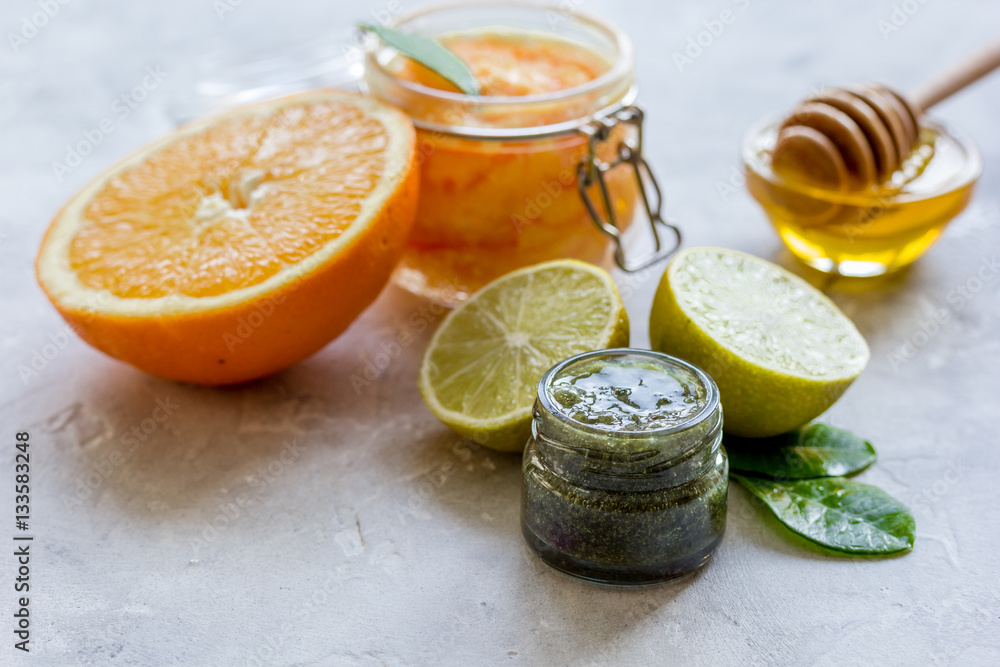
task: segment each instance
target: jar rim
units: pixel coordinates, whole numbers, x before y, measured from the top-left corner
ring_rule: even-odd
[[[489,106],[513,110],[520,106],[571,102],[627,81],[634,69],[634,48],[630,39],[620,27],[602,17],[556,4],[529,2],[522,0],[474,0],[470,2],[453,1],[433,3],[393,18],[389,25],[395,29],[427,16],[451,11],[494,7],[500,9],[520,8],[540,12],[554,12],[577,21],[607,38],[614,46],[616,53],[610,68],[595,78],[580,85],[547,93],[518,96],[478,96],[442,90],[399,78],[392,74],[378,58],[378,46],[366,46],[366,65],[407,93],[428,100],[452,105],[473,106]],[[413,118],[414,125],[422,129],[477,138],[501,138],[547,136],[572,131],[635,101],[636,87],[633,81],[617,102],[579,118],[543,126],[513,128],[475,127],[434,123]]]
[[[558,362],[547,371],[539,381],[537,389],[537,400],[550,416],[558,421],[588,435],[606,437],[613,434],[615,439],[640,440],[659,438],[687,431],[713,415],[720,408],[720,395],[716,384],[704,370],[682,359],[663,353],[651,350],[624,347],[596,350],[579,354]],[[697,412],[681,422],[664,427],[638,431],[600,429],[573,419],[563,411],[561,407],[555,404],[546,389],[555,377],[570,365],[603,356],[614,357],[636,356],[654,360],[670,366],[679,367],[695,376],[706,390],[706,400]]]
[[[471,2],[445,2],[433,3],[396,17],[390,24],[395,28],[422,17],[458,8],[464,9],[479,7],[520,7],[542,11],[556,12],[576,18],[610,37],[618,50],[618,57],[609,70],[584,84],[543,94],[516,96],[477,96],[437,89],[415,82],[397,79],[400,85],[412,92],[446,101],[469,104],[485,99],[490,104],[509,105],[559,101],[563,99],[592,92],[601,88],[627,74],[634,64],[634,51],[631,41],[623,30],[608,20],[575,9],[568,11],[560,5],[529,2],[521,0],[475,0]],[[374,56],[374,52],[369,49],[368,58],[387,76],[393,77]]]

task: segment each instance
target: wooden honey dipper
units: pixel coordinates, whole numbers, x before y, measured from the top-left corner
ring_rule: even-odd
[[[817,187],[841,191],[863,189],[888,180],[919,144],[920,119],[927,110],[1000,66],[1000,38],[943,75],[929,82],[908,99],[885,86],[874,84],[841,87],[825,91],[805,101],[782,122],[771,158],[772,168],[778,173]]]

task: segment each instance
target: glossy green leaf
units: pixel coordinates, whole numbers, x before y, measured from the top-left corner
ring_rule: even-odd
[[[480,95],[479,83],[467,65],[449,50],[433,39],[419,35],[402,32],[381,26],[362,24],[359,28],[373,33],[386,45],[397,50],[402,54],[422,64],[455,85],[466,95]]]
[[[858,483],[841,477],[823,478],[783,482],[739,475],[731,475],[770,508],[777,518],[791,530],[812,541],[831,549],[855,554],[884,555],[912,549],[915,535],[915,521],[907,507],[877,487]]]
[[[851,475],[860,471],[876,461],[876,451],[872,444],[848,431],[820,423],[815,423],[790,433],[763,439],[740,438],[726,435],[724,441],[729,457],[731,470],[738,472],[780,480],[788,480]]]

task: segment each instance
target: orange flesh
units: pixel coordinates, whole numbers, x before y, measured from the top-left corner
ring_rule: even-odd
[[[363,202],[380,182],[388,138],[383,123],[364,114],[357,106],[333,102],[288,108],[270,117],[251,115],[235,116],[179,140],[113,178],[89,203],[69,249],[69,261],[78,278],[88,287],[107,290],[122,298],[152,298],[178,294],[196,297],[217,295],[261,282],[310,255],[343,233],[358,216]],[[350,141],[330,127],[351,127]]]
[[[522,34],[485,33],[459,34],[444,37],[439,41],[466,63],[480,84],[483,96],[521,96],[551,93],[580,86],[598,77],[609,69],[608,63],[597,54],[582,46],[568,41]],[[393,63],[395,76],[437,89],[459,92],[455,86],[420,64],[405,58],[399,58]]]

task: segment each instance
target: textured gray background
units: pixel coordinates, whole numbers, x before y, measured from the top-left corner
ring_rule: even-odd
[[[222,15],[211,0],[127,3],[71,1],[15,53],[8,36],[39,8],[34,0],[5,0],[0,17],[0,268],[3,277],[0,334],[0,419],[7,462],[14,430],[31,429],[33,445],[33,652],[27,661],[11,649],[11,549],[4,547],[0,662],[7,664],[636,664],[722,665],[996,664],[1000,642],[996,479],[1000,350],[997,280],[973,281],[999,242],[1000,75],[937,111],[979,141],[987,165],[975,201],[914,269],[875,292],[836,291],[833,296],[867,336],[874,356],[867,371],[828,416],[875,441],[882,457],[863,477],[912,505],[917,519],[917,548],[903,558],[866,561],[831,558],[797,544],[738,488],[731,490],[728,534],[710,567],[682,583],[634,592],[594,587],[548,571],[527,552],[518,531],[518,459],[465,445],[427,413],[414,387],[419,354],[428,336],[409,321],[439,319],[417,300],[391,287],[341,338],[309,360],[271,379],[235,389],[211,390],[159,381],[112,361],[72,337],[35,377],[18,375],[64,326],[35,283],[31,265],[44,228],[64,199],[110,163],[174,125],[168,111],[181,86],[185,64],[216,46],[279,43],[334,34],[390,5],[380,2],[246,0]],[[908,3],[913,14],[898,30],[883,35],[878,22],[893,18],[890,0],[808,2],[637,2],[585,0],[584,7],[620,22],[636,40],[651,159],[663,180],[671,214],[684,222],[688,243],[730,246],[791,264],[757,207],[742,190],[725,196],[744,127],[765,113],[786,109],[815,85],[876,78],[906,89],[988,38],[1000,23],[996,0]],[[620,280],[634,325],[633,345],[646,345],[645,323],[658,272]],[[106,116],[116,128],[74,171],[58,180],[51,164]],[[682,73],[671,57],[726,7],[737,19]],[[356,392],[349,380],[404,330],[417,336],[370,385]],[[148,65],[170,74],[126,119],[114,115],[114,100],[140,82]],[[157,400],[177,405],[146,442],[134,447],[121,436],[153,414]],[[2,541],[10,540],[11,466],[4,463]],[[949,318],[928,337],[919,331],[942,309]],[[947,297],[962,286],[975,290],[962,306]]]

